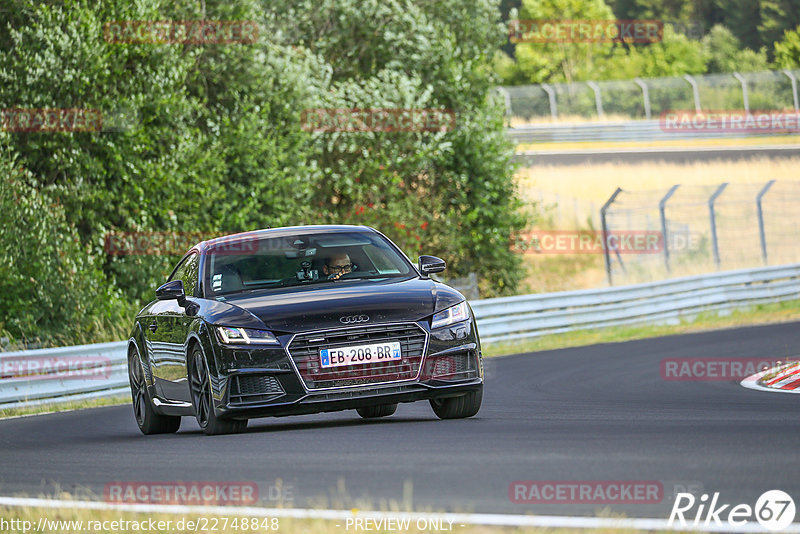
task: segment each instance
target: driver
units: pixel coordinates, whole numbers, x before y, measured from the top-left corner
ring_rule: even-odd
[[[322,269],[324,274],[328,277],[329,280],[335,280],[346,274],[352,272],[353,266],[347,253],[342,252],[334,254],[326,259]]]

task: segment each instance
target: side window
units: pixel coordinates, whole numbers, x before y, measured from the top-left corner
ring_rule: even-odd
[[[187,296],[194,296],[198,285],[199,271],[198,273],[199,261],[199,255],[196,253],[192,253],[181,262],[169,280],[175,280],[179,279],[183,281],[184,289]]]

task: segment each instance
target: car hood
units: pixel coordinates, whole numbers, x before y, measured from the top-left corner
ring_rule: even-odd
[[[225,306],[213,306],[222,313],[217,319],[209,318],[211,322],[233,326],[254,326],[253,321],[245,320],[243,324],[227,324],[238,315],[240,319],[246,319],[228,307],[237,308],[263,323],[267,329],[282,332],[299,332],[350,326],[405,321],[418,321],[461,301],[465,298],[454,289],[428,279],[416,278],[402,281],[364,282],[273,292],[268,292],[231,298],[225,302]],[[346,324],[339,319],[350,316],[359,316],[362,322]],[[365,322],[363,316],[369,317]]]

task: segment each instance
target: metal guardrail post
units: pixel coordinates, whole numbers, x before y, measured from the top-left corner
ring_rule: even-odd
[[[737,72],[733,72],[733,76],[740,82],[742,88],[742,92],[744,109],[746,112],[750,112],[749,105],[749,99],[747,87],[747,83],[745,79],[741,74]]]
[[[634,81],[642,90],[645,115],[646,119],[651,119],[651,106],[649,96],[649,92],[648,87],[646,83],[642,78],[636,77]]]
[[[613,285],[610,257],[610,252],[607,245],[608,241],[608,231],[606,215],[607,210],[614,201],[622,189],[618,187],[607,201],[601,208],[600,212],[603,237],[603,244],[605,263],[609,285]]]
[[[596,109],[599,117],[605,116],[604,115],[601,92],[599,85],[595,81],[590,81],[586,83],[592,90],[594,92],[595,98]]]
[[[550,106],[551,116],[554,120],[558,118],[557,104],[555,92],[554,88],[548,84],[541,84],[541,88],[548,94],[549,104]]]
[[[714,208],[715,201],[722,193],[728,184],[729,183],[722,183],[711,196],[708,201],[712,239],[712,248],[716,267],[719,269],[721,263],[720,259],[716,226],[716,220]]]
[[[756,197],[757,211],[761,249],[763,262],[766,266],[768,264],[767,245],[766,246],[765,230],[762,207],[762,198],[776,181],[774,179],[767,182],[767,183],[761,190]]]
[[[670,265],[668,241],[667,229],[665,213],[665,207],[667,202],[680,186],[679,184],[672,186],[663,198],[660,200],[659,205],[660,220],[662,235],[662,242],[664,249],[664,260],[667,273],[671,273]]]
[[[695,111],[700,113],[701,109],[700,98],[698,85],[695,79],[690,75],[687,74],[683,77],[691,84],[693,91],[693,96],[695,104]]]
[[[797,77],[788,69],[783,69],[783,73],[790,79],[792,87],[794,110],[800,110],[800,107],[798,97]]]

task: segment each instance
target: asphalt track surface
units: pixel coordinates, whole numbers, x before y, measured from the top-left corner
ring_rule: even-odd
[[[800,157],[800,145],[782,146],[705,147],[681,148],[638,148],[583,150],[531,151],[516,154],[514,160],[525,166],[540,166],[544,165],[565,166],[610,163],[632,164],[641,163],[663,162],[675,164],[682,164],[718,160],[731,161],[748,160],[756,158],[779,159]]]
[[[566,503],[538,505],[512,503],[507,492],[513,480],[561,480],[661,481],[665,488],[661,503],[607,506],[631,517],[668,518],[675,486],[692,484],[706,492],[721,492],[720,502],[754,504],[760,493],[779,488],[800,500],[800,397],[747,390],[734,381],[664,381],[659,371],[664,358],[707,357],[786,357],[800,354],[800,323],[788,323],[567,349],[489,359],[484,403],[479,415],[469,420],[437,421],[427,403],[402,404],[394,416],[380,421],[362,421],[354,411],[321,415],[253,420],[245,434],[209,437],[202,434],[193,419],[185,417],[179,434],[147,437],[138,433],[130,406],[108,407],[0,421],[0,495],[54,495],[57,489],[102,499],[104,485],[116,481],[253,481],[258,484],[262,505],[274,505],[276,478],[292,493],[286,503],[294,506],[382,508],[393,502],[402,504],[411,487],[415,510],[594,515],[607,505]]]

